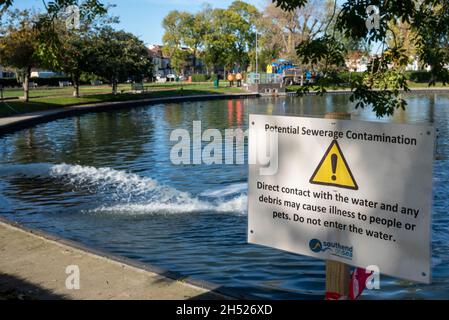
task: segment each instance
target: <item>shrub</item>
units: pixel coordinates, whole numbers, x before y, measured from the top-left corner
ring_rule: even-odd
[[[70,77],[51,77],[47,78],[31,78],[30,81],[36,83],[39,87],[44,86],[59,86],[59,82],[61,81],[68,82],[66,81],[70,82],[72,81]]]
[[[351,81],[358,81],[363,79],[363,73],[361,72],[355,72],[343,71],[345,72],[340,72],[337,74],[337,78],[339,82],[339,84],[342,84],[349,83],[349,79],[351,79]]]
[[[419,83],[429,82],[431,78],[431,73],[426,71],[407,71],[406,74],[406,78],[411,81]]]
[[[210,76],[205,74],[194,74],[190,77],[192,77],[192,82],[205,82],[210,80]]]
[[[220,79],[220,76],[217,74],[213,74],[210,76],[210,80],[213,81],[215,81],[217,78]]]
[[[0,85],[6,88],[7,87],[20,87],[20,85],[17,80],[16,78],[0,78]]]

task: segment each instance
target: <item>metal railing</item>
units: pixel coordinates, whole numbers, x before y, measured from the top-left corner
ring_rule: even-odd
[[[282,83],[283,80],[282,75],[278,74],[257,73],[256,73],[249,73],[247,79],[247,84],[251,85],[258,84],[277,84]]]

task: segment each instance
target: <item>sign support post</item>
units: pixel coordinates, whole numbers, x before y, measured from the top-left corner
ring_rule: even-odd
[[[338,299],[340,298],[347,299],[349,295],[349,285],[350,271],[349,266],[343,263],[330,260],[326,260],[326,299],[335,299],[327,294],[335,294],[335,298]],[[348,113],[327,113],[325,116],[326,119],[334,119],[347,120],[351,118],[351,115]]]

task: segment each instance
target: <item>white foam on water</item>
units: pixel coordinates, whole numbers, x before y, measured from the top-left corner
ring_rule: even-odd
[[[226,201],[218,202],[208,202],[199,200],[195,198],[191,198],[186,201],[176,203],[164,203],[158,202],[130,204],[121,204],[110,206],[102,206],[93,210],[89,210],[89,212],[96,213],[113,213],[118,214],[123,213],[139,215],[143,214],[166,213],[183,213],[206,212],[229,213],[235,213],[244,214],[246,211],[246,207],[247,199],[245,195],[237,198]]]
[[[229,196],[242,194],[246,194],[248,189],[248,184],[246,183],[236,183],[225,187],[208,191],[206,191],[200,194],[200,196],[204,197],[215,198],[227,197]]]
[[[100,194],[113,201],[105,200],[106,204],[102,204],[97,208],[87,211],[97,213],[145,214],[156,213],[184,213],[197,212],[246,213],[247,196],[239,192],[246,188],[246,184],[230,185],[227,190],[215,190],[215,195],[239,195],[231,199],[225,200],[220,199],[202,200],[187,193],[160,184],[155,180],[148,177],[141,177],[135,174],[108,168],[98,168],[87,166],[63,164],[41,164],[10,165],[2,166],[0,170],[0,176],[12,176],[39,177],[56,179],[72,188],[87,189],[90,193]],[[214,193],[210,193],[212,198]]]

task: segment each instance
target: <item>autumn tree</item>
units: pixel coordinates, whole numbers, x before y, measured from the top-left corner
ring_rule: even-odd
[[[45,55],[40,59],[45,62],[46,66],[54,70],[57,70],[71,76],[74,88],[73,96],[80,97],[80,79],[83,74],[92,74],[97,71],[95,43],[93,39],[98,29],[104,28],[118,22],[118,18],[107,15],[107,8],[100,12],[92,12],[90,7],[85,4],[90,0],[86,0],[79,3],[80,24],[75,28],[68,28],[64,20],[66,17],[62,16],[61,19],[55,19],[53,22],[53,27],[51,31],[55,33],[56,40],[54,49],[52,54]]]
[[[0,33],[0,64],[15,69],[23,88],[24,94],[23,99],[28,102],[29,100],[29,82],[32,68],[38,67],[41,64],[37,54],[39,44],[37,40],[39,36],[39,32],[35,29],[32,20],[37,15],[32,15],[28,10],[22,11],[17,10],[8,12],[7,16],[2,17]]]

